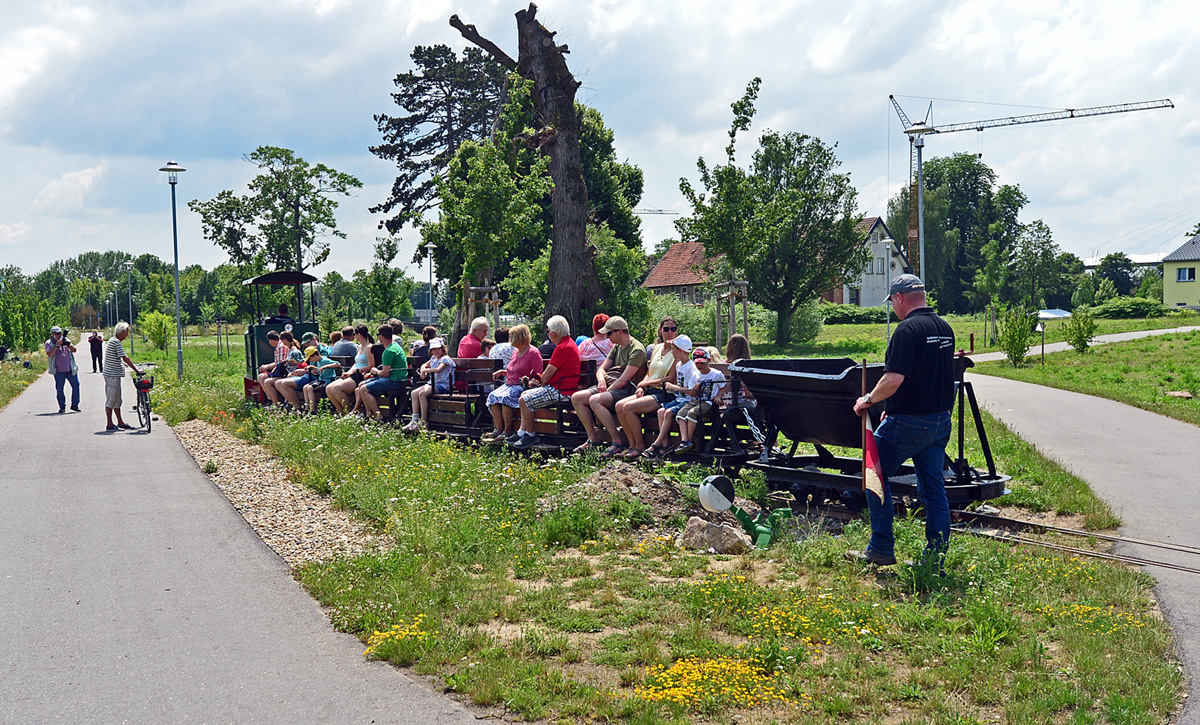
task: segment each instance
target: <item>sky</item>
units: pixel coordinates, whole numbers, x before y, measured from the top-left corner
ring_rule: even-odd
[[[1085,257],[1117,251],[1135,254],[1172,251],[1200,219],[1200,122],[1196,68],[1200,68],[1200,5],[1186,0],[886,0],[866,1],[548,0],[539,4],[539,20],[571,47],[567,62],[582,85],[576,97],[600,110],[614,134],[618,156],[643,168],[646,184],[640,207],[690,212],[678,189],[681,176],[695,181],[697,157],[721,163],[734,103],[754,76],[763,78],[754,126],[739,138],[738,160],[746,164],[764,130],[809,133],[832,145],[858,191],[859,213],[884,216],[887,199],[907,182],[909,146],[888,96],[894,93],[911,119],[924,118],[931,101],[933,125],[1170,97],[1176,108],[933,136],[927,140],[925,158],[969,151],[997,171],[999,183],[1018,185],[1030,199],[1021,221],[1045,220],[1061,249]],[[481,0],[179,0],[0,2],[0,266],[15,264],[29,274],[84,251],[120,250],[172,259],[170,186],[159,168],[171,160],[183,165],[178,191],[180,265],[214,266],[226,260],[185,204],[230,189],[242,194],[257,170],[242,157],[260,145],[280,146],[359,178],[364,188],[342,201],[336,217],[348,238],[334,241],[331,259],[313,271],[349,273],[369,265],[380,218],[367,210],[387,198],[396,168],[367,150],[381,139],[372,115],[400,112],[389,96],[395,75],[410,69],[412,47],[442,43],[460,51],[466,43],[447,22],[454,13],[516,57],[516,2]],[[670,215],[646,215],[642,226],[646,248],[675,235]],[[416,279],[427,279],[427,267],[410,262],[420,233],[406,228],[397,261]]]

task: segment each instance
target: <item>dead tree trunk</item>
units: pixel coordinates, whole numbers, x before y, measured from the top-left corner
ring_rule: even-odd
[[[583,316],[600,300],[602,293],[594,262],[594,252],[587,244],[585,232],[588,209],[587,190],[583,176],[579,147],[580,117],[575,107],[575,94],[580,84],[570,73],[564,58],[569,49],[555,44],[554,34],[536,21],[537,6],[531,3],[527,9],[516,13],[519,45],[518,61],[514,60],[491,41],[479,35],[474,26],[465,24],[454,14],[449,22],[469,41],[484,49],[503,65],[533,82],[533,97],[539,138],[546,139],[540,149],[550,157],[549,171],[554,184],[551,200],[553,215],[552,244],[549,267],[548,290],[544,319],[559,313],[577,325]]]

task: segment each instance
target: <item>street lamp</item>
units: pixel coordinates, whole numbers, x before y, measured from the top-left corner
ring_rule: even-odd
[[[131,277],[131,272],[133,265],[132,261],[124,261],[124,266],[127,271],[127,281],[128,305],[131,328],[132,326],[134,317],[132,313]],[[131,355],[134,351],[134,346],[132,334],[130,336],[130,349]]]
[[[116,282],[113,282],[113,289],[112,293],[114,297],[114,311],[115,317],[119,322],[119,289]]]
[[[890,273],[892,253],[896,243],[891,237],[887,237],[881,241],[885,249],[887,259],[884,265],[884,271],[885,277],[884,282],[885,288],[890,289]],[[884,304],[887,315],[887,340],[890,341],[890,321],[891,313],[890,294]]]
[[[433,252],[437,247],[433,242],[429,242],[424,247],[427,251],[428,255],[429,277],[429,300],[428,304],[429,324],[432,325],[434,320],[433,311]]]
[[[174,249],[175,304],[177,335],[177,376],[181,381],[183,369],[182,342],[182,331],[180,322],[180,296],[178,250],[177,216],[176,211],[176,185],[178,181],[178,173],[186,170],[174,161],[170,161],[159,171],[168,173],[169,183],[171,187],[172,213],[172,222]]]

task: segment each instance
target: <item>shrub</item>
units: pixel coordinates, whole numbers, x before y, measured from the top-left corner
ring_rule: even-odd
[[[806,343],[811,342],[819,336],[823,326],[823,320],[819,308],[819,300],[813,300],[800,306],[792,316],[791,325],[791,343]]]
[[[1136,297],[1114,297],[1095,307],[1092,311],[1095,317],[1110,319],[1152,318],[1165,316],[1167,310],[1161,303],[1154,300]]]
[[[154,347],[160,350],[166,350],[168,339],[176,333],[174,322],[168,315],[158,311],[142,312],[139,318],[139,326]]]
[[[886,307],[861,307],[856,305],[840,304],[821,304],[819,309],[825,324],[871,324],[887,322],[888,311]]]
[[[1034,335],[1032,319],[1022,307],[1010,307],[1003,312],[998,321],[999,346],[1013,366],[1020,366],[1024,361]]]
[[[1101,304],[1109,300],[1117,297],[1118,293],[1111,279],[1103,278],[1097,287],[1094,297],[1095,304]]]
[[[1091,309],[1085,306],[1075,309],[1071,317],[1065,320],[1063,324],[1064,337],[1077,353],[1084,354],[1090,346],[1097,330],[1097,326]]]

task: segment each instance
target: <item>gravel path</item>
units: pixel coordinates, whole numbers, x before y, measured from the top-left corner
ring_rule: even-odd
[[[316,493],[292,481],[287,466],[262,448],[245,442],[217,426],[200,420],[177,424],[173,429],[181,443],[202,468],[207,461],[217,462],[217,471],[208,475],[235,508],[269,547],[293,568],[309,562],[325,560],[344,555],[355,555],[378,548],[381,544],[366,525],[334,506],[330,498]]]

